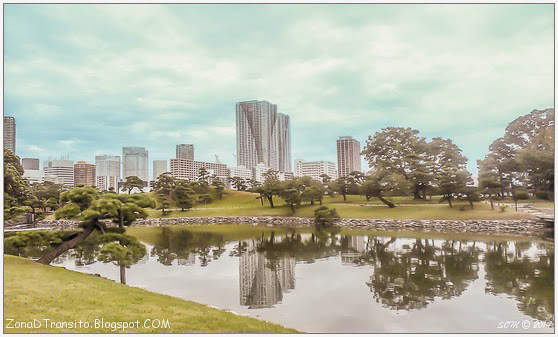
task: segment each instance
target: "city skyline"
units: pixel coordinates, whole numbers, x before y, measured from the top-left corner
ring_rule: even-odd
[[[17,119],[16,152],[20,157],[47,159],[68,152],[72,161],[83,160],[92,163],[96,154],[116,155],[127,145],[146,146],[150,161],[173,159],[176,143],[196,144],[196,160],[213,162],[216,154],[226,166],[236,166],[234,103],[258,98],[273,102],[290,116],[293,157],[311,161],[336,161],[335,139],[350,134],[364,146],[367,137],[387,126],[411,127],[420,130],[422,136],[451,138],[467,155],[469,170],[476,176],[476,160],[487,154],[490,143],[501,135],[509,122],[533,110],[553,106],[553,14],[551,5],[459,5],[445,6],[405,5],[304,6],[276,5],[257,6],[147,5],[126,7],[85,5],[63,6],[9,5],[5,12],[5,114]],[[253,26],[263,27],[257,34],[252,31]],[[362,170],[367,171],[367,162],[362,162]],[[236,36],[228,41],[220,36]],[[150,25],[163,20],[164,25]]]

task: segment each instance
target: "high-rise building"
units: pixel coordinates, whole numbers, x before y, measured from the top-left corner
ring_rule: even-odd
[[[40,162],[38,158],[23,158],[21,159],[21,163],[22,165],[24,170],[39,170],[40,168]]]
[[[181,159],[194,160],[194,145],[192,144],[180,144],[176,145],[176,157],[177,159]]]
[[[10,116],[3,116],[3,136],[4,148],[9,150],[15,154],[16,144],[16,122],[14,117]]]
[[[123,147],[122,150],[123,155],[122,157],[123,175],[122,173],[123,180],[130,176],[136,176],[145,182],[149,181],[148,155],[148,151],[143,147]]]
[[[229,175],[229,170],[225,164],[195,161],[184,159],[170,159],[170,172],[172,176],[178,179],[184,179],[192,181],[198,179],[200,169],[203,167],[209,172],[210,176],[214,175],[225,183]]]
[[[360,143],[355,139],[349,136],[340,137],[337,141],[337,158],[338,176],[343,177],[348,176],[351,172],[356,171],[361,171],[360,148]]]
[[[237,166],[243,166],[250,169],[261,163],[278,171],[287,172],[291,172],[290,120],[288,115],[277,113],[277,106],[269,102],[253,100],[254,101],[237,102],[236,108]]]
[[[99,190],[104,191],[108,190],[112,187],[116,191],[118,188],[118,182],[120,181],[120,177],[121,163],[120,156],[99,155],[95,156],[96,176],[96,185]]]
[[[57,184],[61,184],[66,187],[73,188],[74,186],[74,164],[72,160],[49,160],[43,164],[44,180],[53,182]]]
[[[168,172],[167,163],[167,161],[165,160],[154,160],[153,163],[153,180],[155,180],[162,174],[166,172]]]
[[[336,168],[335,163],[327,161],[314,161],[308,162],[298,159],[295,162],[295,176],[300,177],[306,176],[310,177],[315,180],[322,181],[321,175],[324,174],[328,175],[332,179],[336,179],[338,173]]]
[[[79,161],[74,164],[74,182],[75,186],[81,185],[88,186],[96,186],[96,168],[95,164],[91,164],[84,161]]]

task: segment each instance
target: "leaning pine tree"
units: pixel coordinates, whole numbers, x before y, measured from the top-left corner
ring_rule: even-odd
[[[95,231],[99,231],[104,234],[107,226],[104,220],[110,220],[119,227],[130,226],[134,220],[141,218],[146,218],[147,214],[144,208],[149,207],[153,207],[154,202],[146,195],[142,194],[130,195],[118,195],[114,193],[106,193],[100,194],[92,187],[87,186],[73,189],[62,194],[61,201],[65,204],[55,212],[56,219],[81,219],[79,226],[83,230],[69,237],[42,256],[38,261],[40,263],[49,264],[60,255],[82,242]]]

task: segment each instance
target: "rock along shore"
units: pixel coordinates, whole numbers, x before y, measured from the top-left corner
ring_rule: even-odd
[[[494,235],[503,235],[508,234],[532,236],[543,236],[550,231],[544,223],[535,219],[509,220],[408,220],[340,218],[336,225],[342,228],[388,231],[448,232],[484,233]],[[138,226],[194,225],[219,224],[245,224],[282,227],[306,227],[314,225],[314,219],[307,217],[248,216],[213,216],[209,217],[152,218],[136,220],[133,225]],[[77,227],[79,220],[42,220],[37,223],[36,227],[56,229],[64,229]]]

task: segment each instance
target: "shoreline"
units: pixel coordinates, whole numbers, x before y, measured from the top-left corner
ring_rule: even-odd
[[[548,227],[547,223],[536,219],[506,220],[502,219],[490,220],[476,220],[472,219],[462,220],[445,220],[441,219],[423,220],[370,219],[350,218],[340,218],[335,225],[341,229],[356,229],[382,231],[395,231],[436,232],[478,233],[496,235],[508,234],[542,237],[553,233],[553,227]],[[145,227],[157,227],[171,225],[207,225],[230,224],[245,224],[257,226],[278,227],[290,227],[297,228],[314,226],[314,219],[309,217],[259,216],[201,216],[197,217],[151,218],[136,220],[132,226]],[[79,220],[41,220],[34,227],[45,229],[70,229],[77,228]]]

